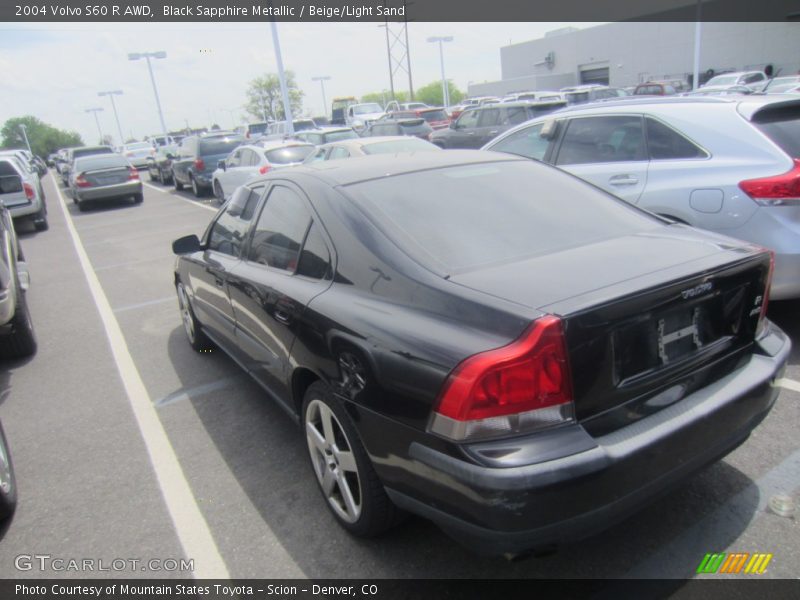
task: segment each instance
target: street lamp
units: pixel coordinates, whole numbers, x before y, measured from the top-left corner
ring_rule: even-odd
[[[26,125],[22,123],[19,126],[22,132],[24,140],[26,144],[28,151],[32,154],[33,154],[31,148],[27,135],[26,130]]]
[[[142,58],[146,58],[149,73],[156,101],[163,134],[165,137],[165,142],[168,136],[168,132],[165,123],[156,84],[154,77],[150,59],[163,59],[167,57],[166,51],[154,51],[156,52],[128,53],[128,59],[132,61],[138,60]]]
[[[324,82],[332,78],[329,76],[316,76],[311,78],[312,81],[319,81],[321,86],[322,95],[323,101],[323,109],[322,114],[325,115],[327,114],[327,103],[325,93]]]
[[[94,108],[89,108],[84,111],[87,113],[93,113],[95,119],[99,134],[100,138],[100,144],[103,144],[103,134],[100,126],[99,119],[97,113],[105,110],[101,107],[92,107]]]
[[[293,117],[290,102],[288,85],[285,76],[280,45],[277,27],[274,19],[270,22],[274,49],[283,102],[285,119],[287,122],[287,132],[290,136],[294,134]]]
[[[119,90],[112,90],[110,91],[103,91],[97,93],[99,97],[108,96],[110,98],[116,122],[118,128],[119,138],[119,143],[120,145],[124,144],[124,138],[120,124],[114,100],[114,95],[123,95],[123,91]]]
[[[449,87],[445,75],[442,44],[446,42],[452,42],[454,38],[451,36],[433,36],[427,38],[427,42],[432,43],[438,42],[439,46],[440,58],[441,74],[444,106],[445,108],[449,107]]]

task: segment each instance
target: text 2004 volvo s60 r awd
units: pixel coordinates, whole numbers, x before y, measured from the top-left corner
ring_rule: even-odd
[[[765,318],[772,256],[761,248],[657,218],[549,166],[508,156],[469,151],[371,157],[286,169],[252,181],[235,193],[200,239],[191,235],[176,241],[175,282],[186,332],[196,350],[213,341],[250,373],[303,427],[314,472],[335,518],[354,535],[373,535],[393,525],[401,509],[432,519],[449,534],[483,553],[512,552],[585,537],[623,518],[673,484],[736,448],[768,413],[778,393],[771,383],[783,371],[791,345],[786,336]]]

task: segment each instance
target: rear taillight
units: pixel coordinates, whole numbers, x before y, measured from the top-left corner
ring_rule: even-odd
[[[135,168],[129,168],[129,173],[128,180],[138,180],[140,179],[138,170]]]
[[[459,441],[518,434],[565,423],[574,420],[574,410],[570,371],[561,319],[554,316],[546,316],[537,320],[516,340],[508,345],[471,356],[460,363],[450,375],[440,394],[430,427],[431,432]]]
[[[129,151],[125,153],[125,156],[130,157],[134,156],[134,153],[130,151]]]
[[[75,178],[75,182],[78,187],[89,187],[92,185],[89,181],[85,179],[83,172],[82,174],[80,174]]]
[[[196,171],[204,171],[205,169],[205,165],[203,159],[196,159],[194,162],[194,167]]]
[[[35,191],[33,187],[29,184],[27,183],[23,183],[23,187],[27,200],[32,201],[34,200],[35,196]]]
[[[779,175],[756,179],[746,180],[739,183],[739,187],[755,201],[760,205],[767,206],[800,205],[800,159],[794,159],[794,166],[789,172]]]
[[[270,172],[271,167],[270,165],[264,165],[259,168],[259,173],[262,174],[266,174],[269,170]]]
[[[760,313],[756,331],[756,338],[760,337],[765,331],[767,323],[766,315],[769,301],[769,297],[773,274],[775,263],[775,255],[774,251],[770,250],[770,261],[768,274],[762,300]]]

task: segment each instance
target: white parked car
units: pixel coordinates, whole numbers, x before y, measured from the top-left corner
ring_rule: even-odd
[[[348,107],[345,116],[346,125],[350,126],[358,132],[362,131],[373,122],[384,116],[385,112],[378,103],[362,103],[358,104],[353,104]]]
[[[741,85],[746,86],[754,91],[759,91],[766,85],[769,79],[765,73],[761,71],[745,71],[741,72],[733,72],[721,74],[714,77],[704,84],[700,89],[709,86],[720,86]]]
[[[243,145],[233,150],[227,158],[219,161],[218,166],[212,176],[212,185],[215,197],[221,202],[227,201],[236,189],[255,177],[262,175],[273,169],[293,166],[301,163],[316,149],[313,144],[294,141],[269,141],[258,144]]]
[[[155,155],[156,150],[150,142],[134,142],[132,143],[124,144],[121,148],[120,153],[136,167],[141,168],[148,166],[148,159]]]
[[[483,149],[516,154],[553,164],[590,182],[639,207],[683,223],[759,244],[776,252],[772,294],[775,299],[800,298],[800,98],[787,95],[744,95],[719,97],[682,97],[626,99],[570,108],[524,123],[489,142]]]

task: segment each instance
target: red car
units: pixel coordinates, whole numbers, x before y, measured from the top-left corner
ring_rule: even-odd
[[[404,111],[398,111],[391,113],[391,118],[396,119],[422,117],[434,130],[446,128],[448,127],[451,119],[443,108],[427,108]]]

